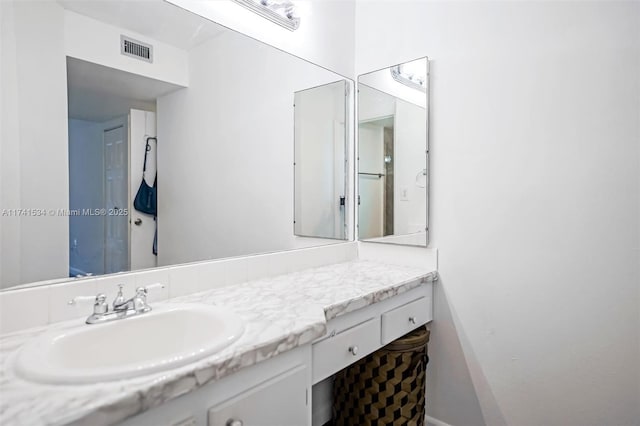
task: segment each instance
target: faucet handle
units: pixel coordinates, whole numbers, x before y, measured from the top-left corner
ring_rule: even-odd
[[[161,289],[165,288],[164,284],[163,284],[159,282],[158,283],[154,283],[147,285],[141,288],[145,288],[143,289],[148,292],[149,290],[158,289],[158,288]]]
[[[72,299],[68,301],[68,305],[75,305],[79,302],[84,302],[93,301],[94,303],[93,308],[94,306],[94,314],[104,314],[108,312],[108,306],[106,302],[106,295],[102,293],[97,294],[99,295],[93,296],[77,296]]]
[[[68,305],[75,305],[79,302],[87,302],[92,301],[95,303],[102,302],[106,301],[106,295],[102,293],[97,294],[99,295],[93,296],[77,296],[68,301]]]
[[[77,296],[68,301],[68,305],[73,305],[71,306],[78,304],[78,302],[83,302],[94,301],[96,300],[96,296]]]
[[[147,293],[147,289],[144,287],[138,287],[136,290],[136,294],[133,299],[133,307],[136,312],[145,312],[151,310],[146,301]]]
[[[147,312],[151,310],[151,307],[147,303],[147,298],[148,290],[158,288],[164,288],[164,285],[160,283],[155,283],[146,286],[142,286],[137,288],[135,297],[133,298],[134,308],[137,312]]]

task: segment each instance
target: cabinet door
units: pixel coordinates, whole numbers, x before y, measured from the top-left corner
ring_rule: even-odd
[[[208,426],[303,426],[308,424],[307,370],[305,366],[301,366],[265,382],[233,398],[211,408],[208,412]]]

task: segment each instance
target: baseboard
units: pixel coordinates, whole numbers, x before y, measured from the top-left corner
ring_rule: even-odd
[[[428,426],[453,426],[446,423],[444,422],[427,415],[425,418],[427,425]]]

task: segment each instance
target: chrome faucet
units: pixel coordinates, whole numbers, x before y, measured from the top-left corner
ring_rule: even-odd
[[[110,312],[105,293],[100,293],[95,296],[77,296],[68,302],[69,305],[75,305],[81,301],[94,301],[93,312],[86,320],[86,324],[97,324],[138,315],[151,311],[152,309],[147,302],[147,296],[148,290],[156,288],[164,288],[164,284],[157,283],[141,287],[137,287],[135,295],[126,301],[122,291],[123,285],[119,285],[119,290],[113,302],[113,308]]]
[[[147,304],[146,299],[148,291],[146,287],[137,287],[135,296],[125,301],[122,291],[123,286],[119,284],[119,290],[113,302],[113,311],[119,313],[125,313],[132,310],[139,314],[150,311],[151,307]]]

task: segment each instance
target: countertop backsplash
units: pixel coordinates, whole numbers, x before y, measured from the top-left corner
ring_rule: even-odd
[[[266,278],[328,264],[346,262],[357,258],[357,242],[347,242],[337,244],[250,256],[221,259],[122,273],[93,278],[71,279],[65,282],[17,289],[0,292],[0,334],[3,334],[71,319],[89,316],[92,309],[91,303],[79,303],[73,306],[67,304],[75,296],[91,296],[104,292],[110,302],[115,295],[119,284],[123,284],[125,296],[132,295],[136,287],[154,283],[162,283],[164,288],[151,290],[148,297],[151,303],[229,285],[238,284],[261,278]]]
[[[150,303],[222,287],[285,274],[319,266],[350,261],[357,259],[383,261],[393,264],[420,267],[429,270],[437,270],[437,249],[431,249],[360,242],[341,243],[272,253],[191,263],[109,275],[95,278],[71,279],[65,282],[17,289],[0,292],[0,334],[4,334],[76,318],[87,317],[91,312],[91,303],[81,303],[71,306],[68,301],[77,296],[91,296],[105,292],[109,301],[114,298],[119,284],[123,284],[125,295],[132,295],[136,287],[161,282],[165,287],[152,289],[148,295]]]

